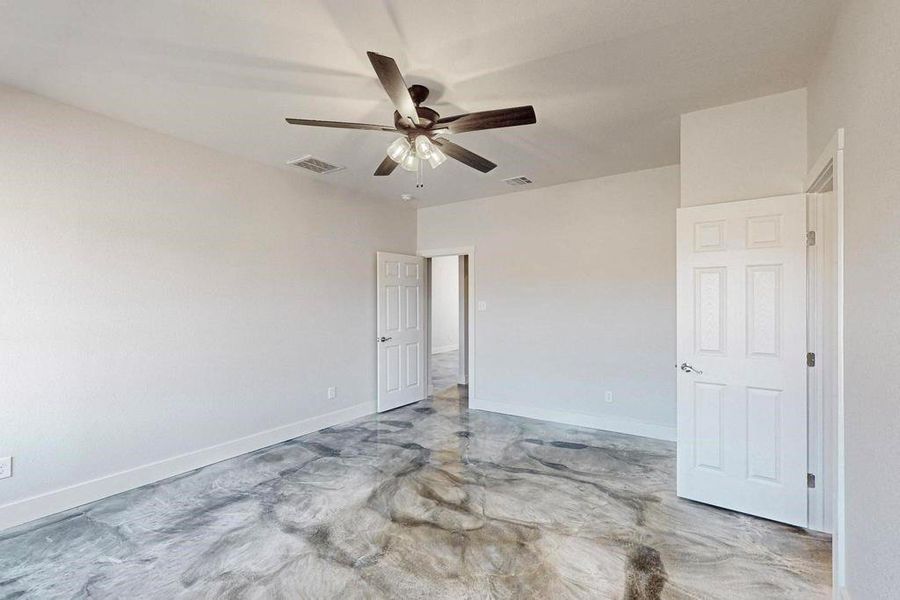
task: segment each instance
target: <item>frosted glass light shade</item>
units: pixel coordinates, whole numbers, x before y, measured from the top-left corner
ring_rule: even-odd
[[[398,163],[402,163],[410,152],[411,146],[409,142],[405,137],[400,137],[390,144],[387,150],[387,155],[393,160]]]
[[[434,149],[431,141],[425,135],[420,135],[415,138],[415,145],[416,151],[420,159],[428,160]]]
[[[447,156],[436,146],[432,146],[432,151],[428,159],[429,163],[433,169],[437,167],[447,160]]]
[[[402,168],[408,171],[417,171],[419,164],[419,159],[415,152],[409,152],[400,164]]]

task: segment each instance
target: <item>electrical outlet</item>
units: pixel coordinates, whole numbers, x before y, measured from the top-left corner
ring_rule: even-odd
[[[336,388],[334,387],[329,387],[327,391],[327,395],[328,399],[335,399],[336,397]]]
[[[477,304],[477,311],[482,312],[487,310],[487,303],[484,301],[478,301]]]
[[[608,403],[613,403],[613,392],[611,391],[606,391],[605,396],[605,402]]]
[[[2,457],[0,460],[0,479],[12,477],[12,457]]]

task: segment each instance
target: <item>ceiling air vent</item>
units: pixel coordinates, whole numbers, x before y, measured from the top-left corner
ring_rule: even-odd
[[[326,174],[342,170],[346,167],[334,165],[308,155],[297,159],[288,161],[287,165],[297,166],[318,174]]]
[[[532,180],[524,176],[514,177],[502,180],[509,185],[514,186],[520,186],[530,184],[532,183]]]

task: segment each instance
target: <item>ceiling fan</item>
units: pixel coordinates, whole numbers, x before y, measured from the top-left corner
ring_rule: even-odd
[[[418,172],[420,188],[422,168],[427,161],[434,169],[444,162],[448,156],[466,165],[485,173],[495,168],[496,164],[446,139],[444,135],[537,123],[533,106],[524,106],[441,117],[435,110],[420,105],[429,96],[429,88],[417,84],[408,87],[394,59],[372,52],[366,52],[381,83],[395,107],[393,127],[371,124],[287,118],[288,123],[298,125],[393,132],[403,135],[387,146],[387,156],[374,172],[374,176],[388,176],[400,165],[404,170]]]

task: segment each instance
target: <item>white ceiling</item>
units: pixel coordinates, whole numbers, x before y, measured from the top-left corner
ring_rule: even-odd
[[[517,191],[501,182],[504,178],[526,174],[536,187],[677,163],[679,159],[679,114],[803,86],[830,27],[835,4],[832,0],[443,0],[141,0],[0,0],[0,82],[185,139],[283,168],[286,161],[307,154],[348,167],[342,172],[316,177],[378,197],[395,199],[405,192],[415,193],[419,207]],[[393,134],[289,126],[284,116],[392,124],[392,107],[366,59],[367,49],[395,57],[409,84],[422,82],[433,89],[426,104],[443,115],[529,104],[536,108],[537,125],[456,135],[452,140],[500,164],[492,173],[482,174],[451,160],[426,175],[424,190],[414,190],[414,175],[397,169],[389,178],[372,177]]]

